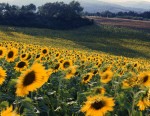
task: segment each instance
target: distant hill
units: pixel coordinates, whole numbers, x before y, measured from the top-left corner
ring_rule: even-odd
[[[79,1],[84,8],[84,11],[91,12],[89,13],[102,12],[108,10],[115,13],[118,12],[122,11],[123,12],[133,11],[138,12],[143,12],[149,10],[150,10],[150,2],[142,1],[144,2],[134,2],[136,1],[132,2],[133,1],[129,2],[123,2],[117,3],[119,2],[115,2],[109,3],[111,2],[105,2],[105,0],[76,0],[74,1]],[[25,5],[31,3],[35,4],[35,5],[39,6],[48,2],[54,2],[58,1],[59,2],[64,1],[62,2],[68,3],[72,1],[73,0],[29,0],[31,1],[27,0],[22,1],[20,0],[15,0],[15,2],[13,1],[8,2],[11,4],[21,5]]]
[[[147,10],[143,8],[139,8],[127,7],[116,4],[110,3],[99,1],[94,0],[94,1],[89,2],[85,1],[82,1],[80,2],[83,7],[84,7],[84,11],[91,12],[89,13],[102,12],[108,10],[115,13],[118,12],[122,11],[123,12],[133,11],[138,12],[143,12]]]
[[[141,2],[135,1],[137,2],[133,1],[129,1],[131,2],[121,2],[117,4],[121,5],[122,4],[126,7],[139,8],[145,9],[146,10],[150,10],[150,2],[144,1],[139,1]]]

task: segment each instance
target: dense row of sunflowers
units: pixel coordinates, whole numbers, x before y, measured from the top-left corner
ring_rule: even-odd
[[[123,115],[138,116],[146,115],[150,114],[150,68],[150,63],[148,60],[134,59],[117,56],[108,55],[103,53],[90,52],[90,53],[83,51],[68,50],[36,45],[13,42],[14,41],[6,41],[0,43],[0,111],[1,116],[32,116],[36,115],[47,116],[95,116],[114,115],[118,116]]]

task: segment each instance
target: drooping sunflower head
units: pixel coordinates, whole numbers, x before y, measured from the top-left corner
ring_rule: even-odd
[[[4,47],[0,47],[0,58],[3,58],[5,56],[6,52],[6,48]]]
[[[85,75],[82,77],[82,83],[87,83],[92,79],[93,75],[93,73],[89,73]]]
[[[110,66],[103,68],[100,72],[100,74],[102,74],[106,72],[106,71],[110,71],[112,67]]]
[[[96,87],[94,90],[94,91],[95,94],[99,94],[104,95],[106,91],[105,88],[101,87]]]
[[[2,85],[5,80],[6,76],[6,72],[1,66],[0,69],[0,85]]]
[[[15,110],[13,112],[13,107],[11,105],[10,107],[7,107],[4,111],[3,109],[1,113],[0,114],[2,116],[21,116],[18,114],[17,113]]]
[[[99,76],[101,76],[101,80],[99,80],[103,83],[107,83],[110,82],[113,76],[113,72],[109,70],[104,73]]]
[[[122,87],[123,89],[127,89],[131,87],[130,82],[129,84],[128,80],[124,80],[122,83]]]
[[[95,95],[97,96],[89,97],[88,96],[86,103],[85,101],[85,105],[81,108],[81,112],[85,112],[86,114],[86,116],[103,116],[109,111],[113,111],[113,107],[115,104],[113,98],[105,97],[107,96]]]
[[[32,57],[32,55],[29,53],[26,59],[28,62]]]
[[[144,73],[140,73],[138,77],[138,82],[142,85],[148,87],[150,87],[150,72],[142,72]]]
[[[139,101],[137,105],[139,108],[139,110],[143,111],[144,110],[150,107],[150,102],[149,98],[145,97],[143,99],[139,100]]]
[[[65,79],[69,79],[75,75],[77,66],[71,66],[66,72],[66,74]]]
[[[10,48],[12,49],[8,50],[7,54],[6,59],[8,62],[12,62],[16,59],[18,52],[19,51],[15,48]]]

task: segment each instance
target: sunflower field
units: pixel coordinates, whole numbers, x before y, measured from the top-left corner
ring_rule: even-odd
[[[0,115],[3,116],[85,116],[129,116],[149,116],[150,112],[150,61],[145,59],[137,59],[129,58],[121,56],[115,56],[104,53],[80,51],[81,50],[71,50],[39,45],[35,44],[28,44],[20,42],[10,41],[2,41],[0,44]]]

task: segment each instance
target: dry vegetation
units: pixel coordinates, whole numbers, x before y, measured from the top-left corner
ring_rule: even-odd
[[[127,27],[140,29],[144,29],[149,30],[150,28],[150,21],[135,20],[129,19],[115,18],[111,18],[97,17],[90,17],[88,18],[93,19],[97,22],[95,23],[106,25],[112,26]]]

